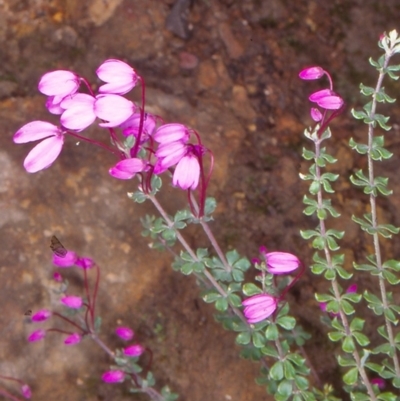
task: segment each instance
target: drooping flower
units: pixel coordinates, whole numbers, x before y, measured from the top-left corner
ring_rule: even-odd
[[[102,380],[107,383],[118,383],[123,382],[125,377],[125,373],[123,371],[117,370],[106,371],[102,376]]]
[[[99,124],[100,126],[105,127],[116,127],[120,125],[124,122],[135,112],[136,106],[130,101],[121,96],[113,94],[107,94],[105,95],[98,95],[94,103],[94,112],[97,117],[105,121]]]
[[[310,67],[302,70],[299,74],[299,77],[304,80],[315,80],[321,78],[324,74],[325,73],[323,69],[322,68],[318,66],[313,66],[315,67]]]
[[[310,114],[311,114],[312,119],[316,122],[317,122],[321,121],[323,117],[321,111],[316,108],[311,108]]]
[[[115,59],[108,59],[100,65],[96,72],[97,76],[103,81],[108,83],[103,85],[99,88],[99,93],[112,94],[118,94],[122,95],[128,93],[136,84],[138,80],[138,76],[134,69],[127,64],[119,60]]]
[[[300,265],[300,260],[294,255],[289,253],[283,252],[269,252],[264,254],[266,261],[268,273],[279,275],[280,274],[285,274],[293,271],[297,269]]]
[[[113,167],[109,169],[109,174],[115,178],[122,179],[130,179],[134,177],[137,173],[145,170],[146,164],[142,159],[136,158],[129,158],[131,159],[126,159],[119,162]]]
[[[154,140],[161,144],[169,143],[174,142],[180,141],[184,143],[188,142],[190,135],[188,129],[184,125],[176,123],[172,123],[168,124],[165,124],[159,127],[156,131],[153,136]]]
[[[76,261],[75,260],[75,265],[83,269],[89,269],[93,267],[95,263],[94,260],[88,257],[78,257]]]
[[[62,298],[61,299],[61,303],[62,303],[66,306],[72,309],[78,309],[82,306],[83,302],[81,297],[70,295],[71,296],[66,296]]]
[[[64,344],[67,345],[74,345],[80,342],[81,341],[81,337],[78,333],[74,333],[70,335],[64,340]]]
[[[30,388],[27,384],[23,384],[21,387],[21,392],[24,398],[27,399],[31,399],[32,395],[31,389]]]
[[[60,118],[61,124],[68,129],[77,131],[81,131],[89,126],[95,121],[96,117],[94,110],[94,104],[96,100],[93,96],[86,94],[81,93],[77,93],[77,94],[64,98],[60,104],[60,107],[64,110]]]
[[[40,329],[33,332],[29,335],[28,340],[30,342],[36,342],[41,340],[45,337],[46,333],[46,331],[42,329]]]
[[[189,189],[193,190],[197,188],[199,182],[200,172],[200,167],[198,159],[193,153],[189,153],[181,158],[176,167],[173,176],[173,185],[185,190]]]
[[[47,320],[52,314],[51,310],[43,309],[41,310],[40,310],[33,315],[31,319],[35,322],[41,322]]]
[[[309,100],[316,103],[320,107],[327,110],[337,110],[342,107],[344,103],[343,99],[330,89],[318,90],[320,91],[315,92],[309,96]]]
[[[124,356],[125,355],[131,357],[137,357],[141,355],[142,355],[145,350],[140,344],[134,344],[132,345],[127,347],[123,349]]]
[[[155,154],[158,159],[155,165],[154,170],[154,174],[160,174],[176,164],[184,157],[187,152],[187,144],[181,141],[177,141],[175,142],[168,142],[160,145],[157,150]]]
[[[121,129],[124,136],[128,136],[132,135],[136,138],[138,137],[141,115],[140,113],[135,113],[124,122],[120,126]],[[156,118],[152,115],[148,113],[144,113],[142,131],[140,139],[140,143],[147,141],[154,131],[156,123]]]
[[[245,307],[243,312],[248,322],[248,323],[252,324],[260,322],[266,319],[273,314],[277,307],[277,299],[269,294],[259,294],[251,297],[243,301],[242,304]]]
[[[67,251],[66,255],[64,257],[53,254],[53,264],[57,266],[62,268],[66,268],[74,266],[78,258],[77,254],[75,252],[71,251]]]
[[[15,133],[13,139],[14,143],[19,144],[44,139],[29,152],[24,161],[24,166],[27,172],[32,173],[48,168],[54,162],[61,152],[64,142],[64,136],[62,131],[56,126],[50,123],[38,120],[26,124]]]
[[[133,330],[128,327],[121,326],[116,328],[115,333],[122,339],[126,341],[128,341],[132,339],[134,335],[134,334]]]
[[[66,96],[74,94],[78,90],[80,83],[80,79],[78,75],[70,71],[60,70],[49,72],[43,75],[38,85],[38,88],[40,92],[48,96],[54,96],[54,103],[58,103]]]

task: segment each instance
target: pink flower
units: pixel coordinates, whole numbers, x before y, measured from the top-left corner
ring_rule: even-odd
[[[81,131],[89,126],[95,121],[96,117],[94,110],[94,104],[96,99],[94,97],[87,94],[77,93],[77,94],[64,98],[60,105],[65,111],[62,114],[60,120],[61,124],[68,129],[77,131]]]
[[[316,122],[317,122],[321,121],[323,117],[321,111],[316,108],[311,108],[311,111],[310,111],[312,119]]]
[[[74,345],[80,342],[81,341],[81,337],[78,333],[74,333],[70,335],[64,340],[64,344],[67,345]]]
[[[127,327],[122,326],[117,328],[116,327],[115,333],[122,339],[128,341],[132,339],[134,335],[134,334],[133,330]]]
[[[76,261],[75,260],[75,265],[83,269],[89,269],[93,267],[95,263],[94,260],[88,257],[78,257]]]
[[[130,179],[134,177],[138,172],[144,171],[146,164],[144,161],[138,158],[129,158],[131,159],[126,159],[119,162],[113,167],[109,169],[109,174],[115,178],[122,179]]]
[[[177,141],[175,142],[167,142],[160,145],[157,150],[155,154],[158,159],[155,165],[154,170],[154,174],[160,174],[167,170],[170,167],[178,163],[183,157],[187,152],[187,145],[183,142]]]
[[[321,78],[324,74],[325,73],[323,69],[321,67],[315,66],[316,67],[312,67],[304,69],[299,73],[299,77],[304,80],[315,80]]]
[[[105,372],[102,376],[102,380],[107,383],[118,383],[123,382],[125,377],[125,373],[123,371],[117,370],[112,370],[114,371],[109,371]]]
[[[46,333],[46,331],[42,329],[32,332],[29,336],[28,339],[29,342],[36,342],[41,340],[45,337]]]
[[[119,60],[113,59],[109,59],[99,66],[96,72],[98,76],[102,81],[107,82],[107,84],[103,85],[99,88],[99,93],[114,94],[118,94],[122,95],[130,91],[136,84],[138,80],[138,76],[133,68],[127,64]]]
[[[64,136],[62,131],[54,125],[50,123],[42,121],[34,121],[24,125],[14,134],[13,141],[18,144],[44,139],[44,140],[35,146],[28,154],[24,161],[24,166],[27,172],[32,173],[48,168],[56,159],[61,152],[64,142]]]
[[[200,174],[200,167],[199,162],[196,156],[191,153],[186,154],[188,155],[183,156],[176,166],[173,176],[173,185],[178,186],[183,190],[190,189],[194,190],[198,185]]]
[[[159,127],[154,134],[153,137],[156,141],[162,144],[180,141],[185,143],[189,140],[190,134],[188,130],[184,125],[175,123],[166,124]]]
[[[61,303],[62,303],[66,306],[73,309],[79,309],[82,305],[83,302],[81,297],[70,295],[72,296],[66,296],[62,298],[61,299]]]
[[[63,97],[74,94],[79,88],[80,82],[79,76],[74,73],[70,71],[60,70],[56,70],[43,75],[38,85],[38,88],[40,92],[48,96],[55,96],[55,103],[59,103]]]
[[[248,322],[248,323],[252,324],[260,322],[266,319],[273,314],[277,307],[277,299],[269,294],[259,294],[251,297],[243,301],[241,305],[245,306],[244,310],[244,314]]]
[[[130,101],[121,96],[112,94],[105,95],[98,95],[94,104],[94,112],[98,118],[107,121],[99,124],[99,125],[103,127],[114,127],[118,126],[127,120],[134,112],[136,108],[134,104]]]
[[[45,105],[48,110],[51,114],[60,115],[66,110],[60,106],[62,105],[60,105],[63,99],[57,103],[56,104],[55,100],[59,100],[54,97],[55,96],[51,96],[47,98]]]
[[[52,314],[52,312],[46,309],[42,309],[44,310],[40,310],[33,315],[31,319],[35,322],[39,322],[47,320]]]
[[[133,135],[136,137],[138,136],[140,121],[141,116],[140,113],[135,113],[126,121],[119,126],[123,130],[122,132],[124,136],[128,136]],[[142,143],[146,141],[152,135],[155,128],[156,123],[156,119],[152,114],[145,113],[144,116],[142,132],[140,142]]]
[[[21,392],[24,398],[26,399],[30,399],[32,396],[31,390],[29,386],[27,384],[23,384],[21,387]]]
[[[371,384],[378,386],[379,389],[382,390],[386,387],[386,385],[385,380],[379,377],[375,378],[374,377],[371,381]]]
[[[63,257],[53,254],[53,264],[59,267],[66,268],[74,266],[77,259],[78,258],[75,252],[71,251],[67,251],[67,254]]]
[[[138,344],[134,344],[123,349],[124,356],[125,355],[131,357],[137,357],[141,355],[142,355],[145,350],[142,346]]]
[[[267,265],[268,272],[272,274],[283,274],[291,272],[295,270],[300,266],[300,262],[298,258],[294,255],[289,253],[283,252],[270,252],[265,254],[265,257]]]

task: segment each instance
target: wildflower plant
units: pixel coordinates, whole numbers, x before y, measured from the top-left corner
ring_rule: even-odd
[[[224,252],[210,229],[217,200],[206,195],[213,168],[214,155],[202,142],[199,133],[179,123],[165,123],[161,117],[145,112],[145,80],[124,61],[111,59],[104,62],[97,70],[97,77],[105,83],[96,92],[88,81],[74,72],[61,70],[46,73],[39,82],[39,90],[47,96],[46,107],[51,114],[60,116],[59,126],[42,120],[25,124],[14,134],[14,143],[23,143],[41,140],[29,153],[23,164],[30,174],[50,167],[56,160],[69,136],[101,147],[116,156],[115,164],[109,167],[109,174],[116,179],[133,180],[133,189],[127,196],[136,203],[152,202],[160,216],[144,216],[141,220],[144,228],[143,235],[150,238],[152,248],[170,251],[174,255],[173,269],[185,275],[195,275],[204,302],[214,304],[217,311],[216,318],[224,328],[236,332],[236,344],[240,346],[242,356],[260,363],[260,376],[256,381],[279,401],[339,400],[337,389],[330,384],[321,384],[303,348],[310,335],[306,333],[291,314],[286,296],[308,267],[297,256],[287,252],[260,247],[258,256],[250,261],[235,250]],[[313,145],[313,149],[304,149],[303,156],[311,165],[307,174],[300,174],[303,180],[310,181],[309,194],[304,197],[305,215],[316,217],[317,227],[313,230],[305,230],[300,233],[316,250],[310,270],[330,281],[330,294],[317,294],[316,299],[327,313],[323,318],[330,328],[329,340],[340,343],[342,351],[338,357],[338,363],[343,369],[343,382],[351,399],[357,401],[372,400],[395,401],[399,399],[393,391],[381,391],[386,379],[394,389],[400,388],[400,370],[398,358],[400,335],[396,329],[400,309],[394,302],[389,287],[398,283],[399,262],[383,259],[378,237],[387,238],[399,231],[395,226],[377,222],[376,197],[390,195],[386,178],[374,176],[374,162],[390,158],[392,153],[385,149],[383,136],[373,136],[377,125],[386,130],[388,118],[376,113],[377,102],[394,102],[383,90],[382,79],[386,74],[395,79],[400,66],[389,66],[390,58],[400,51],[400,40],[395,32],[381,36],[379,44],[385,54],[377,61],[370,61],[380,74],[376,88],[361,86],[361,93],[372,98],[362,111],[353,111],[354,117],[368,124],[368,140],[365,145],[350,140],[350,147],[368,158],[368,172],[357,171],[351,178],[353,184],[362,188],[370,201],[371,213],[352,218],[372,239],[374,253],[366,257],[367,262],[354,263],[355,271],[364,270],[377,278],[378,294],[367,291],[361,294],[350,280],[354,274],[344,268],[344,256],[340,252],[339,241],[345,233],[328,228],[327,220],[338,216],[329,196],[339,175],[326,171],[326,167],[336,161],[321,144],[331,138],[330,123],[344,111],[344,100],[334,90],[331,75],[319,66],[304,69],[299,75],[302,80],[328,79],[328,86],[310,94],[311,116],[316,125],[305,131],[305,136]],[[65,256],[54,255],[54,263],[60,267],[78,266],[84,274],[84,296],[66,293],[67,288],[60,273],[55,276],[64,292],[59,301],[69,312],[65,314],[47,310],[37,311],[31,319],[38,323],[58,317],[75,329],[70,331],[57,328],[35,330],[29,337],[30,342],[41,341],[49,331],[63,332],[65,345],[74,345],[91,337],[115,362],[114,368],[104,373],[101,379],[108,383],[120,383],[129,378],[133,391],[143,391],[156,400],[171,400],[177,397],[166,388],[159,394],[153,389],[154,379],[150,372],[142,378],[139,358],[148,351],[142,344],[134,343],[114,353],[99,339],[100,322],[95,309],[100,273],[97,265],[90,258],[82,258],[69,251]],[[166,177],[174,187],[187,193],[187,208],[170,212],[164,209],[157,196]],[[373,347],[364,329],[366,318],[358,316],[357,304],[363,300],[382,321],[379,331],[383,343]],[[193,248],[184,237],[184,229],[191,224],[199,225],[209,241],[210,248]],[[108,130],[110,142],[104,143],[81,133],[96,121],[100,128]],[[115,332],[122,340],[129,341],[135,336],[130,328],[119,327]],[[137,105],[125,96],[132,90],[141,87],[141,103]],[[95,271],[95,284],[91,292],[88,279],[88,271]],[[255,273],[255,280],[246,281]]]

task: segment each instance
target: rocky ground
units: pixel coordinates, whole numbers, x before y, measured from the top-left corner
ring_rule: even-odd
[[[214,400],[248,401],[257,399],[270,400],[264,389],[254,384],[258,365],[239,359],[233,333],[226,333],[213,319],[213,309],[198,299],[195,282],[172,271],[168,255],[151,251],[141,236],[140,216],[154,212],[150,205],[135,205],[125,197],[133,183],[117,181],[107,174],[114,161],[110,155],[87,144],[68,140],[59,159],[50,169],[28,176],[21,164],[30,147],[13,145],[11,136],[22,125],[34,119],[51,119],[43,106],[45,98],[35,89],[42,73],[55,69],[75,70],[97,84],[94,71],[107,58],[120,58],[134,67],[147,83],[147,109],[170,122],[181,122],[196,129],[215,156],[216,164],[209,192],[219,201],[213,228],[225,248],[235,248],[250,258],[257,255],[258,246],[294,252],[309,262],[312,253],[299,236],[299,229],[314,226],[302,214],[301,198],[306,188],[297,175],[308,168],[301,158],[301,148],[307,144],[301,132],[311,123],[307,95],[320,84],[300,81],[297,73],[305,66],[320,65],[332,73],[336,90],[348,103],[347,111],[334,122],[330,152],[339,159],[333,170],[341,175],[334,201],[343,218],[334,225],[348,232],[342,244],[348,259],[361,257],[369,246],[366,239],[348,219],[352,213],[365,213],[368,201],[350,186],[346,176],[364,164],[348,147],[349,137],[365,137],[366,128],[350,117],[350,108],[360,106],[359,82],[373,86],[376,78],[367,58],[378,55],[377,41],[381,32],[399,28],[400,6],[398,1],[349,0],[317,1],[241,0],[196,0],[185,10],[185,1],[163,0],[1,0],[0,5],[0,113],[2,124],[0,143],[1,240],[0,261],[0,374],[22,377],[31,385],[35,400],[126,400],[143,398],[126,394],[122,387],[100,383],[100,374],[108,368],[109,359],[92,343],[66,349],[55,335],[38,344],[28,344],[25,339],[33,327],[24,316],[26,309],[50,308],[55,301],[49,238],[56,233],[68,248],[95,258],[102,270],[99,311],[103,318],[105,341],[112,347],[119,345],[111,330],[116,324],[128,324],[136,330],[139,340],[154,351],[153,369],[160,384],[167,384],[186,401]],[[313,293],[326,290],[326,283],[308,273],[290,294],[296,317],[314,335],[306,350],[322,381],[337,381],[333,348],[325,340]],[[396,194],[379,205],[382,220],[399,225],[399,177],[400,112],[398,104],[390,107],[393,127],[386,140],[395,157],[380,168],[389,177]],[[186,197],[170,187],[161,196],[170,212]],[[400,256],[399,242],[384,245],[387,256]],[[193,230],[187,233],[192,244],[205,245],[205,239]],[[388,92],[395,98],[400,88],[399,83],[388,83]],[[357,279],[361,291],[376,285],[368,280]],[[75,289],[82,281],[72,272],[66,273]],[[184,7],[176,14],[174,2]]]

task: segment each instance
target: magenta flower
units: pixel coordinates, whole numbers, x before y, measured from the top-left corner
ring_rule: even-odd
[[[42,329],[32,332],[29,336],[28,339],[29,342],[36,342],[41,340],[45,337],[46,333],[46,331]]]
[[[80,80],[79,76],[74,73],[70,71],[60,70],[56,70],[43,75],[38,85],[38,88],[40,92],[48,96],[55,96],[55,103],[59,103],[63,97],[74,94],[78,89],[80,84]]]
[[[190,134],[188,130],[184,125],[175,123],[166,124],[159,127],[154,134],[153,137],[158,143],[162,144],[180,141],[185,143],[189,140]]]
[[[138,80],[138,76],[133,68],[127,64],[119,60],[113,59],[109,59],[102,63],[96,72],[98,76],[102,81],[107,82],[107,84],[103,85],[99,88],[99,93],[112,94],[118,94],[123,95],[130,91],[136,84]]]
[[[64,136],[62,131],[54,125],[50,123],[42,121],[34,121],[23,125],[14,135],[13,139],[14,143],[20,144],[43,139],[40,143],[35,146],[28,154],[24,161],[24,166],[27,172],[32,173],[48,168],[56,159],[59,155],[62,149],[64,142]]]
[[[67,254],[63,257],[53,254],[53,264],[57,266],[62,268],[66,268],[74,266],[78,258],[75,252],[71,251],[67,251]]]
[[[98,95],[94,104],[94,112],[97,117],[105,121],[99,124],[100,126],[105,127],[114,127],[118,126],[124,122],[135,112],[136,106],[130,101],[121,96],[112,94],[108,94],[106,95]]]
[[[31,399],[32,395],[32,393],[30,387],[26,384],[25,384],[21,386],[21,392],[24,398],[27,399]]]
[[[309,96],[309,100],[316,103],[320,107],[324,109],[331,110],[337,110],[342,107],[344,103],[343,99],[334,92],[329,89],[326,89],[315,92]]]
[[[61,299],[61,303],[62,303],[66,306],[73,309],[78,309],[82,306],[83,302],[81,297],[70,295],[72,296],[66,296],[62,298]]]
[[[45,105],[48,110],[51,114],[58,115],[60,115],[66,110],[60,106],[62,105],[60,105],[63,99],[57,103],[56,102],[58,99],[53,96],[51,96],[47,98]]]
[[[80,342],[81,341],[81,337],[78,333],[74,333],[70,335],[64,340],[64,344],[67,345],[74,345]]]
[[[248,323],[252,324],[260,322],[266,319],[273,314],[277,307],[277,299],[269,294],[259,294],[251,297],[243,301],[242,304],[245,307],[243,312],[248,322]]]
[[[146,350],[139,344],[134,344],[123,349],[124,356],[125,355],[131,357],[138,357],[143,354],[143,352]]]
[[[53,277],[53,279],[57,282],[62,282],[63,280],[62,275],[60,273],[56,272],[54,272]]]
[[[173,176],[173,185],[178,186],[183,190],[190,189],[194,190],[198,186],[200,174],[200,167],[199,162],[196,156],[191,153],[186,154],[188,155],[183,156],[176,166]]]
[[[76,261],[75,260],[75,265],[83,269],[89,269],[93,267],[95,263],[94,260],[88,257],[78,257]]]
[[[269,273],[278,275],[288,273],[293,271],[297,269],[300,265],[300,260],[294,255],[289,253],[283,252],[269,252],[264,255],[267,264],[267,268]]]
[[[371,379],[371,384],[378,386],[379,389],[382,390],[386,387],[386,385],[385,380],[379,377],[378,377]]]
[[[94,110],[94,104],[96,99],[92,96],[87,94],[77,93],[77,94],[64,98],[59,106],[65,110],[62,114],[60,120],[61,124],[68,129],[77,131],[81,131],[89,126],[95,121],[96,117]]]
[[[35,322],[39,322],[47,320],[52,314],[52,312],[46,309],[41,309],[43,310],[40,310],[33,315],[31,319]]]
[[[144,161],[138,158],[129,158],[131,159],[126,159],[119,162],[113,167],[109,169],[109,174],[115,178],[122,179],[130,179],[134,177],[137,173],[145,170],[146,164]]]
[[[115,333],[122,339],[128,341],[132,339],[134,335],[134,334],[133,330],[128,327],[121,326],[117,328],[116,327]]]
[[[315,80],[321,78],[324,74],[325,73],[323,69],[321,67],[315,66],[316,67],[312,67],[304,69],[299,73],[299,77],[304,80]]]
[[[123,382],[125,377],[125,373],[123,371],[117,370],[112,370],[114,371],[109,371],[105,372],[102,376],[102,380],[107,383],[118,383]]]

